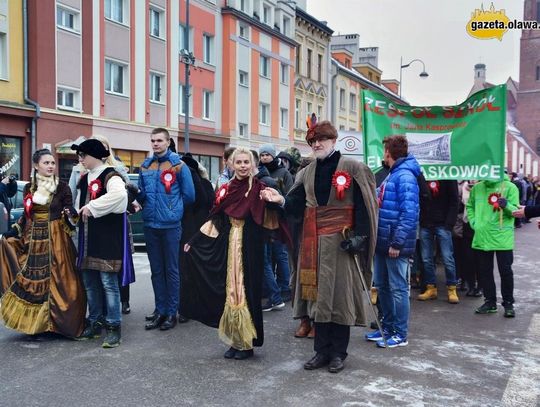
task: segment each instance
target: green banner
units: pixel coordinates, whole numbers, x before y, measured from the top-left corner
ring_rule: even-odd
[[[460,180],[484,179],[499,180],[504,176],[506,118],[506,85],[500,85],[477,92],[460,105],[452,106],[438,106],[422,107],[399,105],[379,93],[365,90],[362,92],[364,147],[365,161],[373,171],[380,167],[383,154],[382,140],[387,136],[402,134],[408,138],[409,152],[415,156],[421,165],[426,179],[439,180],[447,179]]]

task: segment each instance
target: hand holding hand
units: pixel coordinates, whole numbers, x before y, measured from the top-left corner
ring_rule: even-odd
[[[520,208],[519,209],[512,212],[512,216],[516,218],[524,218],[525,216],[525,214],[524,209],[525,211],[525,206],[520,206]]]
[[[277,190],[268,187],[266,188],[260,192],[260,199],[264,200],[268,202],[276,203],[280,205],[284,205],[285,199]]]

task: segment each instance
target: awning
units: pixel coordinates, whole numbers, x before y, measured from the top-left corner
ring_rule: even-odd
[[[87,139],[85,138],[87,137],[81,136],[74,141],[70,139],[62,141],[63,142],[57,143],[55,146],[56,152],[57,154],[76,155],[75,151],[71,149],[72,144],[80,144]]]

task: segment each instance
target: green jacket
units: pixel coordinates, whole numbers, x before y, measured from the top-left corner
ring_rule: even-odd
[[[472,188],[469,199],[466,206],[467,214],[471,227],[475,232],[472,245],[472,248],[485,251],[508,250],[514,249],[514,219],[512,215],[512,211],[519,209],[519,192],[516,186],[505,176],[505,181],[483,181],[477,184]],[[502,225],[500,221],[500,210],[494,211],[493,206],[489,204],[488,199],[492,193],[500,193],[502,197],[506,198],[508,203],[506,207],[502,212]]]

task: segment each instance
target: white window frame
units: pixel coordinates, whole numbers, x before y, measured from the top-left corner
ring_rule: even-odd
[[[247,138],[248,136],[248,125],[245,123],[239,123],[238,126],[238,136],[242,138]]]
[[[128,4],[127,0],[104,0],[104,14],[106,19],[124,25],[128,25],[129,17],[129,11]],[[116,5],[113,3],[121,3],[121,9],[122,15],[120,20],[117,14],[117,8],[113,7]]]
[[[181,83],[179,85],[179,115],[184,116],[185,116],[185,113],[183,112],[184,108],[184,91],[185,85]],[[190,96],[188,100],[189,102],[189,116],[193,118],[193,97],[192,90],[193,92],[193,87],[191,84],[189,88]]]
[[[306,107],[307,115],[311,116],[312,113],[314,113],[313,110],[313,103],[311,102],[306,102]]]
[[[238,6],[240,11],[241,11],[247,14],[248,12],[248,7],[247,0],[237,0],[239,1],[239,5]]]
[[[270,124],[270,106],[269,104],[260,102],[259,105],[259,124],[269,126]]]
[[[301,114],[302,100],[300,99],[295,99],[295,128],[300,128],[300,120]]]
[[[57,86],[57,96],[56,101],[57,109],[64,110],[76,111],[80,111],[80,91],[76,89],[63,86]],[[67,94],[72,94],[72,107],[65,103]],[[60,104],[58,98],[59,100],[58,94],[60,91],[62,93],[61,100]]]
[[[345,110],[346,108],[346,102],[345,97],[346,99],[345,93],[345,89],[341,88],[339,90],[339,106],[340,110]]]
[[[9,40],[8,42],[9,37],[7,32],[1,32],[0,35],[0,80],[9,81]]]
[[[184,47],[185,25],[186,24],[180,23],[179,24],[179,53]],[[189,41],[188,47],[189,45],[189,51],[193,52],[194,48],[194,31],[193,26],[189,26]]]
[[[250,36],[249,25],[241,21],[239,21],[239,37],[244,39],[249,40]],[[244,33],[241,32],[244,31]]]
[[[164,39],[165,37],[165,33],[166,29],[165,24],[166,19],[165,16],[165,10],[154,6],[150,6],[149,12],[150,30],[150,35],[155,38]],[[155,31],[156,13],[157,15],[157,34],[153,31]]]
[[[356,112],[357,103],[356,102],[356,94],[352,93],[350,93],[349,96],[349,108],[351,112]]]
[[[76,10],[67,7],[63,5],[57,5],[56,10],[56,24],[57,28],[71,32],[79,34],[80,32],[80,12]],[[66,19],[68,15],[73,16],[73,28],[66,24]],[[61,21],[59,23],[59,16]],[[61,13],[61,16],[58,14]]]
[[[150,80],[149,78],[150,84],[150,95],[149,100],[153,103],[164,104],[164,96],[163,89],[165,85],[165,77],[163,74],[155,72],[150,72]],[[156,85],[160,86],[159,87],[156,94]],[[156,82],[159,81],[159,84]]]
[[[317,108],[318,112],[317,110],[317,119],[320,120],[321,120],[322,115],[323,111],[323,107],[322,105],[318,105]]]
[[[262,77],[270,79],[271,77],[271,61],[269,56],[264,55],[260,54],[260,60],[259,73]],[[266,71],[266,75],[265,73],[264,71]]]
[[[263,23],[272,27],[273,27],[272,9],[272,5],[263,2],[262,7],[262,12],[261,19]],[[268,11],[267,16],[267,18],[265,18],[265,13],[266,9]]]
[[[284,108],[280,108],[280,128],[283,129],[288,129],[289,123],[289,119],[288,117],[289,113],[288,109]]]
[[[214,65],[215,63],[215,37],[212,35],[205,33],[203,35],[203,62],[210,65]]]
[[[289,17],[285,16],[283,16],[283,23],[282,32],[285,36],[289,36],[290,35],[291,25],[291,20]]]
[[[245,71],[241,70],[239,70],[239,77],[238,82],[239,80],[239,85],[246,87],[249,87],[249,73]],[[244,78],[244,80],[241,79]]]
[[[127,90],[129,89],[128,64],[114,60],[109,59],[105,59],[105,70],[104,74],[105,82],[105,92],[116,95],[127,96],[129,95]],[[122,67],[122,91],[114,90],[113,78],[114,72],[115,67]],[[110,89],[107,88],[107,79],[108,75],[111,75],[109,79]],[[109,64],[110,68],[107,67]]]
[[[284,63],[280,63],[280,83],[285,85],[289,85],[289,68],[288,64]]]
[[[214,92],[209,90],[203,90],[203,96],[202,100],[203,104],[202,109],[202,118],[206,120],[214,120]]]

